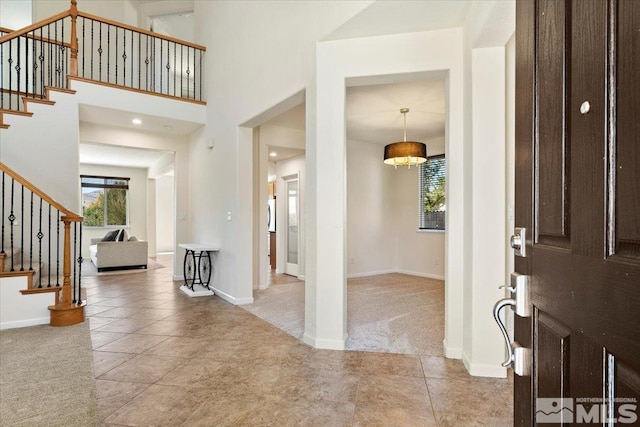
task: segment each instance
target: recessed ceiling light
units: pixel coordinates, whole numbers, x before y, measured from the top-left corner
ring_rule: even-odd
[[[275,152],[271,152],[269,155],[272,157],[276,157],[277,155],[277,153]]]
[[[132,121],[132,123],[136,125],[139,125],[143,122],[140,119],[136,118],[135,117]]]

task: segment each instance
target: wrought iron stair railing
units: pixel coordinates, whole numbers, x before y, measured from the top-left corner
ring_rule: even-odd
[[[189,101],[203,102],[203,64],[206,47],[162,35],[79,11],[77,7],[77,0],[72,0],[70,9],[19,30],[0,29],[0,110],[24,111],[23,97],[45,99],[47,87],[68,88],[68,77],[86,80]]]
[[[0,277],[14,273],[29,272],[34,275],[31,285],[31,289],[61,288],[61,296],[54,306],[50,306],[51,313],[51,324],[57,326],[78,323],[84,320],[81,272],[83,259],[81,254],[82,242],[82,217],[63,206],[4,164],[0,162],[0,186],[1,190],[0,207]],[[64,313],[57,317],[56,312]]]

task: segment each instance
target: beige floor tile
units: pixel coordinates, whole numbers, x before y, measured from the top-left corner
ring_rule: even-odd
[[[421,361],[425,377],[430,378],[443,378],[464,379],[468,380],[473,378],[467,371],[461,360],[452,359],[436,356],[420,356]]]
[[[471,415],[481,420],[488,418],[512,418],[512,403],[505,392],[499,393],[500,388],[509,389],[509,379],[488,379],[475,377],[469,380],[426,378],[427,384],[434,411],[439,414],[450,414]]]
[[[440,425],[436,423],[434,416],[430,411],[413,408],[407,409],[408,408],[374,405],[357,405],[353,422],[353,426],[381,427],[396,426],[400,426],[407,427],[414,426],[435,427]],[[460,423],[459,427],[467,426]]]
[[[361,360],[361,372],[365,374],[386,375],[403,375],[417,377],[424,377],[419,356],[415,355],[394,354],[384,353],[362,353]]]
[[[107,344],[127,336],[127,334],[112,332],[92,331],[91,335],[92,347],[94,350]]]
[[[142,426],[178,426],[184,423],[206,399],[206,393],[196,390],[172,386],[152,385],[105,420],[108,423]]]
[[[125,334],[123,337],[96,348],[102,351],[134,353],[142,353],[150,349],[168,339],[170,337],[163,336],[134,334]]]
[[[358,406],[403,408],[409,410],[416,410],[421,413],[424,412],[432,413],[432,407],[426,384],[424,378],[419,378],[406,376],[388,375],[382,375],[378,376],[367,376],[363,377],[359,385],[356,399]]]
[[[155,320],[149,319],[114,319],[113,317],[109,323],[96,329],[97,331],[108,332],[132,333],[155,322]],[[93,320],[96,317],[92,317]]]
[[[100,380],[96,380],[96,390],[98,401],[99,419],[104,420],[150,386],[148,384],[112,381]]]
[[[114,353],[110,352],[94,351],[93,356],[94,376],[98,377],[104,374],[114,368],[122,364],[136,356],[135,354],[125,353]]]
[[[159,344],[145,351],[144,354],[149,354],[169,356],[185,358],[189,359],[193,357],[197,359],[198,353],[209,343],[205,339],[176,336],[174,337],[170,337],[163,341]]]
[[[152,384],[158,381],[185,361],[179,358],[151,355],[137,355],[137,356],[108,371],[99,377],[99,379]]]

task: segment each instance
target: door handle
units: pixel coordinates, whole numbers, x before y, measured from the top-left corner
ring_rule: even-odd
[[[511,274],[511,286],[500,286],[510,291],[515,296],[512,298],[503,298],[496,303],[493,308],[493,316],[501,331],[508,351],[508,357],[501,365],[504,367],[509,367],[513,368],[515,374],[522,376],[530,375],[531,367],[531,350],[522,346],[518,343],[511,340],[505,326],[500,317],[500,311],[506,307],[511,307],[515,314],[525,318],[531,316],[531,305],[529,304],[528,283],[528,276],[515,273]]]
[[[493,314],[494,318],[500,329],[504,338],[506,346],[508,350],[508,358],[500,365],[504,367],[508,367],[512,364],[513,358],[514,348],[510,339],[508,333],[504,324],[500,318],[499,314],[502,309],[508,306],[516,307],[516,300],[512,298],[505,298],[498,301],[494,306],[493,310]]]

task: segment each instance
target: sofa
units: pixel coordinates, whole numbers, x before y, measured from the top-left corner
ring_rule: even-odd
[[[148,256],[148,242],[144,241],[139,241],[134,237],[121,241],[105,241],[101,238],[92,238],[90,248],[90,257],[99,272],[114,270],[140,268],[147,268]]]

